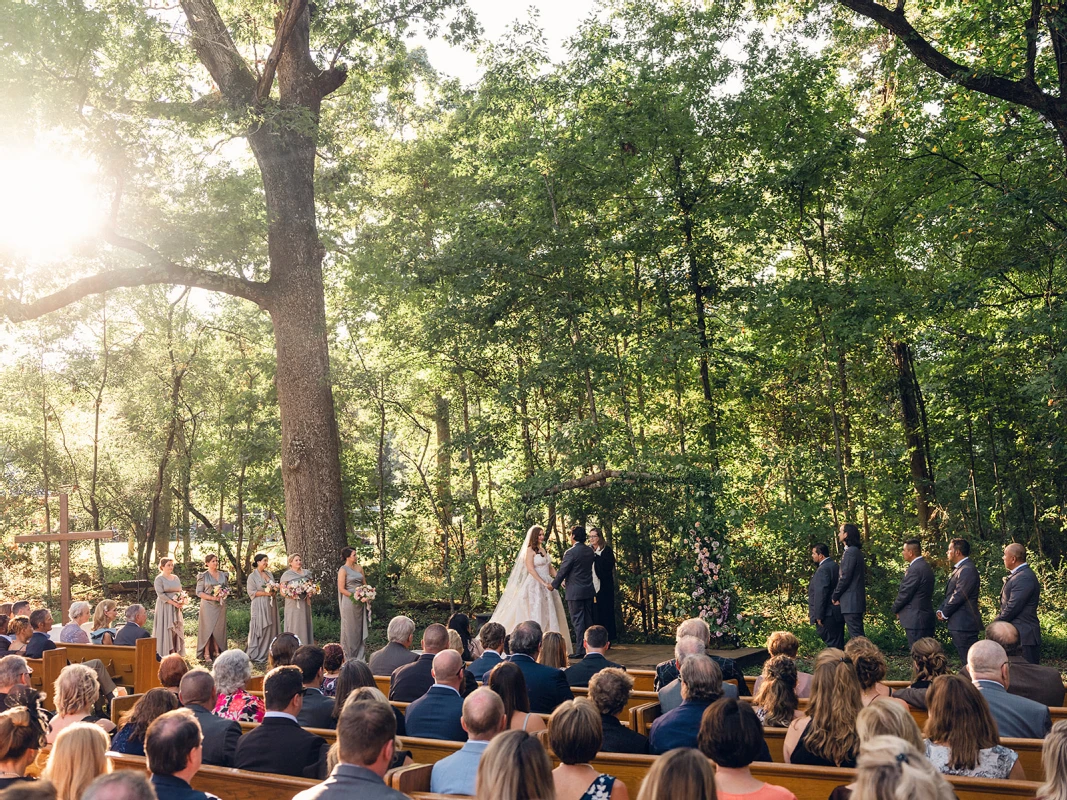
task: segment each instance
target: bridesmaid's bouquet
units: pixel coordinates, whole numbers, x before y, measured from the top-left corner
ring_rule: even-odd
[[[183,607],[188,604],[189,598],[188,593],[183,590],[179,590],[175,596],[174,600],[178,605]]]
[[[369,605],[376,599],[376,589],[368,585],[361,585],[356,588],[351,595],[351,599],[354,604],[361,603]]]
[[[307,599],[321,594],[321,588],[319,584],[309,579],[302,579],[304,580],[292,581],[282,585],[281,592],[285,598],[294,600]]]
[[[279,584],[273,581],[268,581],[265,585],[261,591],[265,591],[268,595],[272,596],[279,593],[280,589]]]
[[[212,587],[211,594],[215,599],[221,602],[227,599],[232,593],[229,587],[219,584],[217,584]]]

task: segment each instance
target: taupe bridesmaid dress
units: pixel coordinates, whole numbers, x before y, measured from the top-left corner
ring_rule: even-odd
[[[246,582],[246,589],[251,599],[250,628],[246,652],[252,662],[264,662],[268,659],[270,643],[279,635],[278,611],[275,596],[254,596],[255,592],[262,591],[273,577],[268,573],[269,578],[261,577],[259,572],[254,570],[249,576]]]
[[[162,658],[175,653],[185,656],[184,623],[181,611],[166,601],[175,600],[182,589],[180,578],[173,575],[169,577],[161,573],[155,577],[154,586],[157,597],[154,620],[154,630],[157,643],[157,655]]]
[[[284,611],[284,623],[283,632],[291,633],[297,636],[301,644],[314,644],[311,604],[305,599],[296,600],[285,598]],[[310,571],[298,571],[289,568],[283,574],[280,581],[283,585],[292,581],[300,581],[310,577]]]
[[[227,649],[226,606],[227,601],[208,601],[200,598],[197,646],[197,659],[204,661],[205,651],[212,657]],[[228,586],[228,573],[219,569],[218,579],[213,578],[210,571],[206,570],[198,575],[195,594],[209,594],[215,585]],[[212,637],[215,647],[211,650],[207,649]]]
[[[365,646],[367,631],[369,626],[367,618],[369,611],[364,603],[353,603],[351,598],[338,592],[338,598],[341,614],[341,644],[346,659],[365,660]],[[351,592],[365,583],[365,574],[344,564],[342,568],[345,572],[345,590]]]

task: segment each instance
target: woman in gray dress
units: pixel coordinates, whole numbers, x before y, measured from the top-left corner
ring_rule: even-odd
[[[157,597],[154,621],[154,629],[157,642],[157,654],[161,659],[171,654],[185,655],[184,624],[182,613],[183,604],[179,600],[182,590],[180,579],[174,575],[174,561],[170,558],[162,558],[159,563],[160,574],[154,579],[154,586]]]
[[[226,618],[226,596],[220,597],[215,594],[215,587],[221,587],[228,590],[228,573],[219,569],[219,560],[216,554],[207,554],[204,564],[208,568],[197,576],[196,593],[200,600],[198,635],[197,642],[197,658],[202,661],[213,661],[219,653],[226,649],[227,641]]]
[[[347,547],[340,552],[345,562],[338,571],[337,582],[338,598],[341,614],[341,643],[346,659],[365,660],[365,644],[369,626],[369,608],[363,602],[353,602],[352,593],[360,586],[365,584],[365,576],[358,562],[358,555],[353,548]]]
[[[314,645],[312,618],[311,597],[306,595],[297,599],[286,597],[284,607],[284,625],[283,632],[293,633],[299,640],[302,645]],[[311,572],[302,570],[302,560],[300,554],[291,554],[288,559],[289,568],[281,576],[280,583],[283,587],[292,582],[310,580]]]
[[[275,597],[278,588],[273,576],[267,569],[269,557],[265,554],[259,553],[254,556],[255,569],[246,582],[247,593],[251,599],[250,628],[246,652],[252,662],[266,662],[270,645],[279,633],[278,611]]]

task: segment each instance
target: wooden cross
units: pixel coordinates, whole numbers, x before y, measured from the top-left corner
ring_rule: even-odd
[[[15,543],[60,543],[61,600],[60,619],[61,623],[68,622],[67,616],[71,601],[69,558],[69,546],[72,541],[99,539],[112,539],[115,535],[114,531],[69,532],[68,497],[67,493],[60,493],[60,530],[58,534],[46,533],[42,534],[20,535],[15,537]]]

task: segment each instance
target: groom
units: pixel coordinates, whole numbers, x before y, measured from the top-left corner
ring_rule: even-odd
[[[565,554],[552,584],[552,590],[558,589],[564,581],[568,581],[566,588],[566,599],[576,638],[576,649],[571,658],[581,658],[585,657],[584,642],[585,630],[593,624],[594,604],[595,592],[592,579],[592,572],[595,556],[594,551],[585,544],[586,534],[584,527],[576,526],[570,531],[570,538],[573,545]]]

